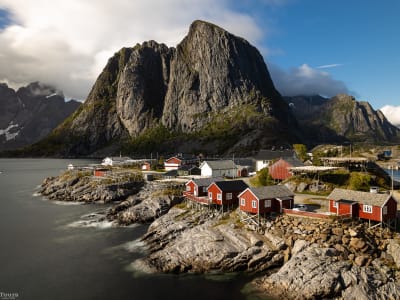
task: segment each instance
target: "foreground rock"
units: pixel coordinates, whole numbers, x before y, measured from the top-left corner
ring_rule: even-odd
[[[50,200],[86,202],[99,202],[106,203],[124,200],[131,195],[138,193],[143,185],[143,180],[141,174],[132,173],[124,176],[120,175],[117,179],[113,180],[109,178],[97,178],[92,176],[91,172],[87,171],[68,171],[57,177],[49,177],[44,180],[38,192]]]
[[[182,188],[180,185],[173,183],[151,182],[146,182],[138,194],[130,196],[124,201],[110,209],[107,215],[108,220],[115,220],[122,225],[128,225],[134,223],[147,223],[154,220],[164,214],[167,213],[172,206],[181,202],[182,200]]]
[[[174,207],[169,213],[153,222],[143,239],[149,247],[150,255],[145,259],[145,263],[161,272],[190,272],[199,273],[215,271],[222,272],[229,272],[240,271],[251,272],[262,271],[274,267],[283,265],[283,257],[278,248],[265,236],[236,226],[238,218],[235,212],[223,215],[215,211],[192,211]]]
[[[369,267],[362,267],[352,264],[350,261],[341,259],[339,251],[333,248],[320,248],[315,244],[309,246],[295,254],[277,273],[257,279],[252,283],[259,291],[270,296],[288,299],[322,299],[326,298],[333,299],[397,299],[400,294],[400,287],[399,283],[393,281],[393,275],[391,270],[385,266],[381,259],[375,259]]]

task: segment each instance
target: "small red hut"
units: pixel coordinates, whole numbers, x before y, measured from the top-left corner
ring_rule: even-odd
[[[269,173],[273,179],[278,180],[284,180],[292,176],[292,173],[288,172],[290,168],[295,167],[304,166],[304,165],[301,161],[296,158],[292,157],[287,157],[289,158],[282,158],[277,161],[270,166],[269,167]]]
[[[274,186],[268,186],[256,188],[248,188],[240,194],[238,195],[239,199],[239,206],[241,211],[247,212],[253,214],[264,214],[272,212],[281,213],[284,208],[289,209],[293,208],[294,200],[294,194],[286,186],[282,185],[276,185]]]

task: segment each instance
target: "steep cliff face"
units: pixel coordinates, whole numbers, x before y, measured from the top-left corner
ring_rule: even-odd
[[[263,112],[266,116],[279,117],[287,112],[287,105],[283,103],[279,94],[275,89],[263,59],[258,50],[243,39],[235,36],[215,25],[200,21],[195,21],[191,26],[188,34],[177,47],[171,66],[171,77],[165,103],[162,121],[167,127],[185,131],[193,131],[202,128],[209,120],[206,113],[223,111],[228,108],[245,104],[254,104],[258,112]]]
[[[175,150],[187,143],[191,148],[187,150],[208,148],[215,152],[226,151],[226,146],[249,147],[256,147],[279,140],[284,144],[290,137],[289,124],[292,119],[287,105],[275,89],[263,59],[258,50],[243,39],[235,36],[215,25],[201,21],[195,21],[191,26],[188,34],[176,49],[151,41],[139,44],[132,48],[123,48],[110,59],[94,85],[87,99],[80,109],[53,132],[49,139],[42,142],[40,148],[63,155],[86,155],[110,145],[143,145],[140,140],[145,134],[147,143],[155,135],[159,145],[163,142],[168,142],[168,151]],[[165,140],[165,136],[179,137],[177,141]],[[212,147],[218,144],[225,145],[224,147]],[[131,151],[140,151],[137,147]]]
[[[137,46],[134,48],[126,65],[123,69],[119,79],[116,98],[117,112],[119,118],[131,137],[137,136],[144,130],[154,125],[162,116],[164,105],[164,101],[169,81],[170,73],[170,61],[174,51],[165,45],[150,41]]]
[[[34,82],[24,87],[22,87],[16,91],[5,84],[0,84],[0,151],[13,149],[31,144],[43,138],[49,133],[75,110],[81,104],[74,100],[66,102],[61,92],[51,87],[38,82]]]
[[[309,97],[284,97],[288,103],[292,103],[291,108],[309,138],[313,138],[315,142],[331,142],[348,140],[355,142],[371,142],[375,143],[390,142],[396,142],[400,141],[400,130],[389,122],[385,117],[381,111],[375,111],[368,102],[362,101],[357,101],[354,97],[344,94],[340,94],[330,99],[325,99],[319,96]]]

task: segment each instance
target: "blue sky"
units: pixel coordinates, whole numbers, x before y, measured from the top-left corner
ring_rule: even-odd
[[[17,86],[37,79],[55,85],[71,97],[84,99],[107,60],[118,49],[151,39],[174,46],[184,37],[191,22],[196,19],[203,19],[217,24],[235,34],[245,38],[258,47],[265,59],[276,86],[283,95],[306,94],[318,93],[329,97],[341,92],[353,94],[359,100],[367,100],[376,109],[383,109],[386,115],[391,117],[392,122],[400,124],[400,86],[399,82],[400,58],[400,39],[398,33],[400,26],[400,1],[350,0],[323,1],[319,0],[244,0],[240,1],[216,0],[113,0],[0,0],[0,80]]]

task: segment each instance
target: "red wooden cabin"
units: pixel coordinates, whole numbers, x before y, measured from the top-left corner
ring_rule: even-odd
[[[304,164],[299,160],[296,158],[291,157],[283,159],[283,157],[271,165],[269,167],[269,173],[273,179],[278,180],[284,180],[292,176],[292,173],[289,172],[289,168],[294,167],[304,166]]]
[[[222,181],[225,179],[218,177],[211,178],[213,177],[209,178],[190,179],[185,185],[187,189],[183,192],[183,196],[189,200],[203,204],[210,204],[212,203],[210,199],[208,198],[208,194],[207,190],[208,186],[214,182],[218,181]]]
[[[110,173],[110,169],[104,168],[97,168],[95,169],[94,170],[93,176],[94,175],[96,177],[102,177],[106,176],[109,171]]]
[[[340,209],[341,203],[345,203],[344,200],[357,203],[352,205],[352,216],[357,216],[362,219],[379,222],[385,222],[396,219],[397,207],[397,200],[390,194],[381,194],[341,189],[335,188],[328,197],[330,204],[330,213],[336,213],[339,215],[347,213],[348,209]],[[335,207],[338,206],[338,209]]]
[[[247,212],[253,214],[264,214],[272,212],[281,213],[284,208],[289,209],[293,208],[294,202],[294,196],[293,192],[289,190],[286,186],[282,185],[276,185],[274,186],[268,186],[257,188],[248,188],[239,195],[239,207],[241,211]]]
[[[238,195],[242,192],[248,187],[246,183],[241,180],[233,180],[231,181],[221,181],[213,182],[207,189],[209,198],[212,203],[218,205],[222,206],[229,205],[238,205]]]

